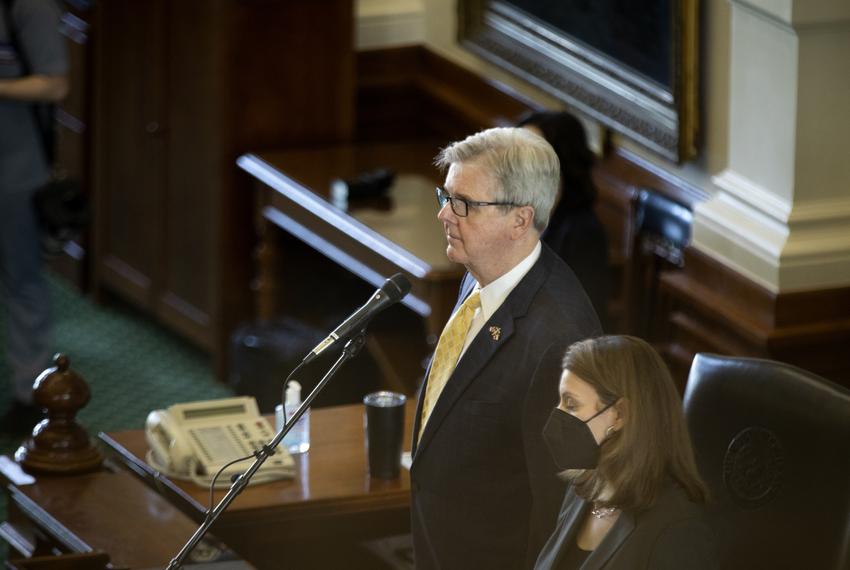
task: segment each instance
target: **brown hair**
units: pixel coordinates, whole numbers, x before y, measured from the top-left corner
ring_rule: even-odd
[[[622,429],[613,433],[601,444],[599,462],[595,470],[586,470],[573,481],[577,494],[587,500],[598,500],[606,483],[612,487],[613,495],[603,502],[627,510],[642,510],[652,506],[668,476],[677,482],[694,502],[703,503],[707,500],[707,490],[699,475],[679,396],[666,365],[656,351],[646,342],[636,337],[615,335],[585,340],[572,345],[564,356],[562,366],[595,388],[600,400],[600,409],[623,398],[626,414]]]

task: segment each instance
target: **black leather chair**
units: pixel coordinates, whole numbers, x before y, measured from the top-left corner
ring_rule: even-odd
[[[660,286],[660,272],[680,269],[684,264],[684,250],[690,241],[693,213],[687,206],[671,199],[656,191],[649,189],[642,189],[637,192],[633,209],[633,235],[632,250],[627,282],[629,297],[626,330],[631,334],[656,342],[665,340],[666,331],[663,319],[669,308],[669,304],[663,296]]]
[[[711,524],[718,539],[723,569],[770,570],[793,569],[850,570],[850,390],[799,368],[773,361],[700,354],[693,361],[684,401],[685,413],[702,475],[713,496],[709,508]]]
[[[640,246],[645,253],[651,253],[680,268],[683,264],[683,255],[684,249],[690,241],[693,212],[686,206],[650,189],[643,189],[638,192],[635,210],[635,232],[638,237]]]

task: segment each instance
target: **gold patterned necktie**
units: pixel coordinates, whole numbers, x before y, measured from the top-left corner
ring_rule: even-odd
[[[446,383],[454,370],[466,340],[474,312],[481,306],[479,290],[476,289],[464,302],[448,322],[439,339],[429,374],[423,403],[419,438],[422,433],[430,415]]]

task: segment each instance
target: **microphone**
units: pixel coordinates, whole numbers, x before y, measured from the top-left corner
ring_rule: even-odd
[[[338,341],[359,330],[363,327],[378,313],[401,300],[411,290],[411,284],[403,274],[397,273],[387,280],[371,297],[368,301],[352,314],[311,351],[303,360],[302,365],[310,362],[326,349]]]

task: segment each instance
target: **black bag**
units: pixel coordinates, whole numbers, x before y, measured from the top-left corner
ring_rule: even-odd
[[[82,189],[78,181],[56,173],[54,168],[55,156],[55,104],[33,103],[31,107],[34,121],[39,133],[43,154],[52,171],[51,179],[33,194],[33,204],[40,227],[42,250],[49,254],[59,254],[63,249],[65,244],[81,234],[89,223],[90,215],[88,196]],[[3,0],[4,15],[10,42],[19,55],[25,77],[31,73],[31,68],[20,45],[12,20],[12,10],[13,0]]]
[[[88,198],[77,181],[69,178],[58,178],[54,177],[34,193],[33,198],[34,207],[41,232],[41,242],[42,250],[49,254],[58,254],[63,250],[65,243],[79,236],[86,228],[90,219],[90,215]]]
[[[326,335],[324,331],[297,319],[284,317],[273,321],[250,321],[242,324],[233,333],[230,340],[230,357],[229,384],[237,394],[253,396],[256,400],[262,413],[272,413],[276,405],[281,403],[284,389],[283,380]],[[357,357],[346,363],[315,400],[312,407],[323,407],[361,402],[365,394],[382,388],[380,368],[367,351],[363,350]],[[312,391],[338,356],[340,349],[328,349],[329,355],[317,359],[302,368],[295,379],[302,385],[302,400]],[[337,316],[327,318],[335,325],[343,319]]]

